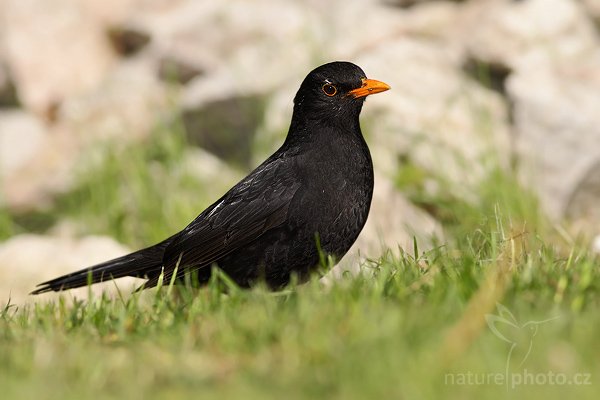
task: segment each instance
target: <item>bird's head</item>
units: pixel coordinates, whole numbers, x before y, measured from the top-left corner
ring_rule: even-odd
[[[391,89],[388,85],[382,82],[367,78],[363,70],[353,63],[336,61],[318,67],[309,73],[302,83],[294,99],[294,117],[315,120],[357,120],[365,99],[368,95],[379,93]]]

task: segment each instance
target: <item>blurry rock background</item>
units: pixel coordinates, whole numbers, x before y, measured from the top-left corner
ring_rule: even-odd
[[[172,229],[183,225],[282,142],[291,115],[293,95],[307,72],[321,63],[337,59],[357,62],[369,76],[390,83],[393,91],[370,99],[363,113],[363,125],[377,168],[376,194],[369,223],[346,263],[355,263],[356,254],[376,257],[384,247],[411,246],[413,235],[425,243],[442,232],[433,215],[409,202],[395,184],[402,168],[416,168],[446,178],[457,196],[475,197],[477,184],[494,168],[515,169],[522,183],[536,194],[544,211],[555,221],[570,220],[577,229],[592,235],[600,234],[600,0],[465,0],[461,1],[389,0],[216,1],[182,0],[0,0],[0,226],[7,221],[0,245],[0,303],[11,293],[14,300],[21,301],[36,282],[127,251],[113,239],[93,237],[96,228],[76,221],[47,218],[77,188],[82,170],[107,155],[100,151],[107,142],[124,150],[119,157],[127,159],[129,149],[156,140],[157,126],[163,126],[163,137],[174,126],[186,132],[188,146],[177,157],[202,199],[197,203],[162,203],[158,209],[184,208]],[[170,175],[155,164],[141,166],[153,176]],[[178,187],[157,187],[155,203]],[[130,247],[160,239],[160,233],[139,238]],[[120,176],[117,168],[113,175],[135,189],[128,176]],[[105,204],[108,217],[120,204]],[[120,212],[133,213],[136,204],[123,206]],[[425,182],[426,191],[442,190]]]

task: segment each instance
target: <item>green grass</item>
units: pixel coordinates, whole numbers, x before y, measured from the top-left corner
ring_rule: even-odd
[[[379,259],[366,263],[357,276],[346,275],[328,286],[315,279],[308,284],[273,294],[260,287],[241,291],[219,276],[203,289],[169,287],[115,299],[101,297],[86,301],[59,301],[21,306],[7,305],[0,313],[0,386],[3,399],[168,398],[328,398],[351,399],[380,398],[596,398],[600,376],[600,260],[587,252],[585,243],[566,240],[540,214],[535,198],[518,186],[513,176],[495,168],[477,189],[478,197],[468,201],[456,196],[443,180],[408,165],[396,182],[412,200],[436,216],[444,225],[448,238],[432,251],[421,252],[417,244],[409,253],[390,250]],[[177,166],[186,144],[180,134],[165,136],[160,128],[148,143],[122,148],[108,147],[99,161],[83,171],[77,189],[62,198],[45,217],[53,220],[70,219],[81,222],[81,232],[106,233],[134,246],[151,243],[186,224],[197,211],[221,194],[206,191],[211,182],[200,183]],[[519,379],[548,379],[549,374],[590,384],[517,384]],[[518,344],[508,360],[511,345],[495,334],[486,321],[504,318],[497,330]],[[433,194],[424,191],[424,179],[437,179],[440,190]],[[546,320],[533,335],[526,322]],[[509,387],[493,382],[508,371]],[[12,224],[10,215],[0,213],[6,227]]]
[[[0,207],[0,241],[9,238],[13,234],[14,230],[13,221],[11,217],[7,211]]]
[[[600,354],[598,334],[600,274],[594,259],[579,251],[565,258],[536,240],[494,240],[477,249],[441,247],[416,259],[408,255],[387,253],[382,259],[365,266],[362,274],[325,286],[317,281],[274,294],[260,288],[249,291],[231,289],[225,295],[217,279],[204,289],[183,288],[171,294],[169,288],[124,299],[97,298],[89,302],[54,302],[21,308],[7,307],[0,316],[0,381],[4,398],[230,398],[432,398],[565,397],[591,398],[596,393]],[[497,314],[496,302],[506,307],[520,323],[559,317],[540,326],[524,368],[531,373],[560,373],[571,379],[580,373],[593,384],[576,386],[529,385],[508,389],[501,385],[447,385],[448,374],[503,374],[509,349],[485,324],[485,314]],[[523,370],[511,364],[511,374]],[[520,344],[528,342],[519,336]]]

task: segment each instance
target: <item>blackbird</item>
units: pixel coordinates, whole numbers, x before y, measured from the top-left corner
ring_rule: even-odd
[[[246,177],[205,210],[184,229],[156,245],[41,283],[32,294],[69,289],[103,281],[128,276],[148,279],[143,288],[156,286],[162,273],[164,282],[169,282],[174,273],[179,280],[192,271],[201,286],[209,281],[215,265],[242,287],[248,287],[261,280],[274,289],[284,287],[294,275],[299,282],[305,282],[318,267],[323,253],[339,259],[351,248],[366,222],[370,207],[374,184],[372,159],[360,128],[359,117],[366,96],[391,89],[386,83],[366,78],[362,69],[351,62],[331,62],[314,69],[303,81],[295,97],[291,125],[283,145]]]

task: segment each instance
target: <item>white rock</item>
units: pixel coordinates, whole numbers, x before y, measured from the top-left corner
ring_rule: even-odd
[[[491,165],[507,166],[510,148],[510,132],[507,106],[500,95],[484,88],[464,75],[460,69],[460,60],[452,50],[446,51],[443,44],[414,39],[407,39],[387,44],[357,60],[370,76],[387,82],[393,90],[367,100],[362,121],[368,122],[370,118],[374,127],[370,139],[375,157],[389,157],[388,162],[380,163],[380,167],[387,167],[386,172],[393,175],[398,167],[396,161],[399,154],[409,154],[412,161],[426,169],[434,171],[467,189],[470,184],[476,183],[486,176],[485,172]]]
[[[122,63],[108,74],[102,87],[65,100],[58,113],[58,120],[49,127],[48,139],[28,161],[2,182],[5,192],[5,202],[9,208],[21,211],[43,208],[51,204],[55,196],[69,190],[75,182],[79,163],[91,154],[99,142],[109,139],[115,140],[121,145],[146,137],[154,127],[162,110],[166,109],[167,92],[144,59]],[[10,138],[14,138],[20,131],[14,130]],[[31,146],[34,142],[28,144],[24,142],[19,146]]]
[[[153,33],[155,51],[171,54],[195,64],[207,73],[194,81],[184,93],[183,107],[197,107],[205,103],[233,96],[267,92],[279,88],[291,80],[302,80],[308,71],[319,63],[339,59],[350,59],[380,42],[397,35],[402,26],[403,11],[375,3],[369,4],[369,19],[378,23],[355,24],[356,16],[364,13],[364,2],[360,0],[332,1],[327,3],[312,1],[301,3],[257,0],[250,3],[242,0],[232,0],[224,7],[191,1],[167,11],[154,14],[142,14],[137,23]],[[321,48],[319,43],[327,43],[326,47]]]
[[[586,176],[600,174],[598,167],[600,160],[600,72],[600,53],[594,58],[580,59],[578,63],[566,63],[558,65],[540,65],[520,69],[508,79],[507,85],[508,93],[514,104],[514,119],[516,135],[516,149],[521,159],[523,176],[528,186],[532,187],[540,197],[547,212],[556,219],[564,216],[579,185],[586,180]]]
[[[18,304],[34,301],[47,301],[51,299],[55,299],[58,295],[54,293],[44,294],[37,296],[28,295],[39,283],[56,277],[127,253],[129,249],[107,237],[93,236],[77,239],[65,237],[53,237],[37,235],[20,235],[12,238],[0,245],[0,304],[5,304],[10,297],[11,303]],[[130,293],[130,289],[136,284],[142,281],[132,278],[126,278],[115,281],[124,294]],[[92,287],[96,295],[104,291],[115,294],[115,282],[106,282]],[[75,296],[81,298],[87,297],[88,287],[64,292],[65,297]]]
[[[593,242],[592,249],[595,253],[600,254],[600,234],[598,237],[597,235]]]
[[[85,146],[90,145],[96,145],[99,140],[110,139],[118,139],[119,143],[124,143],[147,136],[154,127],[157,122],[161,112],[165,112],[169,94],[158,78],[151,62],[143,57],[138,59],[123,61],[106,75],[102,86],[78,96],[74,96],[65,101],[60,110],[58,119],[63,127],[71,132],[71,137]]]
[[[194,148],[187,150],[180,164],[181,169],[194,176],[202,187],[210,187],[215,196],[221,191],[224,193],[227,190],[243,177],[240,171],[234,170],[230,166],[214,155],[200,148]]]
[[[0,185],[19,169],[30,163],[42,148],[44,143],[47,138],[46,129],[42,121],[32,115],[20,110],[16,110],[4,111],[0,110]],[[9,188],[3,187],[3,193]]]
[[[114,64],[116,59],[105,37],[105,28],[94,13],[90,12],[84,4],[67,0],[5,0],[2,9],[11,18],[3,18],[4,44],[6,61],[11,71],[22,103],[27,107],[39,113],[46,113],[66,98],[96,87],[101,83],[106,73]]]
[[[465,5],[458,2],[448,1],[426,1],[420,5],[409,10],[404,11],[401,26],[396,37],[409,36],[419,37],[430,40],[443,42],[446,46],[446,50],[451,49],[462,54],[464,51],[462,41],[465,25],[471,17],[470,10]]]
[[[55,195],[67,191],[74,182],[76,169],[75,165],[80,153],[81,145],[71,133],[59,126],[48,127],[47,139],[37,147],[35,154],[25,163],[15,170],[2,181],[4,205],[15,211],[40,210],[50,205]]]
[[[531,0],[523,1],[501,0],[482,0],[467,5],[471,14],[470,23],[465,23],[463,37],[469,51],[476,59],[493,64],[504,65],[516,70],[523,64],[542,64],[559,60],[570,60],[574,62],[598,48],[598,37],[593,25],[578,2],[571,0]]]
[[[219,82],[220,93],[227,93],[233,90],[247,90],[260,86],[264,92],[273,88],[275,83],[282,80],[289,68],[281,68],[284,60],[294,59],[299,63],[310,57],[310,44],[306,40],[306,7],[292,2],[280,2],[276,3],[260,0],[250,2],[234,0],[227,4],[215,2],[200,2],[191,0],[181,2],[173,6],[143,8],[132,23],[148,31],[155,40],[152,44],[153,51],[168,55],[168,58],[180,58],[189,64],[195,65],[207,73],[206,79],[210,82]]]
[[[571,195],[567,205],[566,216],[574,223],[574,227],[596,235],[600,230],[600,154],[597,161],[584,175],[582,179],[579,181],[575,190]]]

